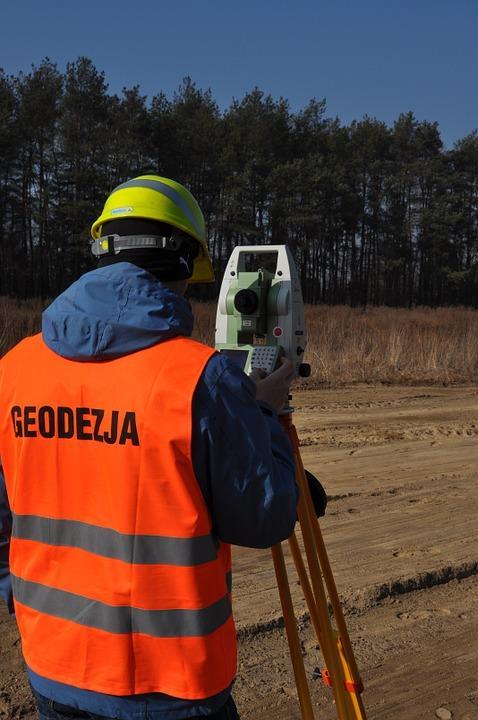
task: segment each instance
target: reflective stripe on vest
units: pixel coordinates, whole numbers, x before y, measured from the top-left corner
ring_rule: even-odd
[[[230,548],[213,535],[208,510],[196,479],[191,459],[192,397],[199,378],[213,350],[192,340],[177,338],[106,363],[75,363],[57,356],[44,345],[39,335],[21,342],[0,361],[0,450],[13,518],[10,560],[17,617],[25,660],[31,669],[44,677],[99,692],[122,695],[159,692],[188,699],[206,698],[230,686],[235,674],[235,634],[230,601],[231,577]]]
[[[19,539],[30,540],[53,545],[79,548],[98,555],[137,564],[165,564],[179,566],[192,566],[212,561],[217,558],[218,543],[211,534],[190,538],[165,537],[157,535],[145,535],[120,533],[114,530],[76,521],[50,518],[28,515],[13,514],[12,536]]]
[[[191,636],[203,636],[215,631],[226,622],[231,613],[230,600],[228,594],[209,607],[193,610],[148,610],[127,606],[113,606],[70,593],[58,590],[12,576],[12,585],[16,601],[42,613],[69,620],[86,626],[118,634],[140,633],[154,637],[169,638]]]

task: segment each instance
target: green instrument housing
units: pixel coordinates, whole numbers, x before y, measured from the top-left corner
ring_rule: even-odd
[[[284,353],[279,343],[280,339],[267,329],[278,325],[277,300],[280,283],[274,282],[275,273],[260,267],[257,272],[242,272],[230,285],[226,298],[226,309],[228,318],[226,343],[217,343],[216,348],[221,352],[225,351],[227,355],[240,364],[246,372],[259,368],[271,373],[278,366],[280,358]]]
[[[255,368],[263,368],[268,374],[277,368],[283,355],[292,363],[296,377],[300,376],[305,345],[303,302],[299,278],[291,252],[285,245],[245,246],[235,247],[226,266],[220,292],[216,316],[215,347],[238,363],[247,374]]]

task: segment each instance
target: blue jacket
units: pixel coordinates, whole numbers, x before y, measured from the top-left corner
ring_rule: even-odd
[[[214,531],[221,540],[238,545],[256,548],[270,547],[290,536],[296,519],[297,489],[294,480],[294,466],[291,447],[274,411],[255,402],[255,384],[232,361],[220,354],[215,354],[208,362],[197,386],[193,400],[193,422],[192,455],[195,473],[211,514]],[[148,273],[129,263],[119,263],[86,273],[53,302],[43,314],[42,332],[45,343],[63,357],[78,361],[110,359],[149,347],[170,337],[191,335],[193,324],[191,308],[185,299],[174,293]],[[176,720],[193,715],[204,716],[217,711],[227,699],[230,689],[204,701],[186,701],[157,693],[125,698],[95,693],[48,680],[30,671],[30,679],[35,690],[55,701],[109,717],[128,719],[139,717],[147,706],[150,717],[159,720]],[[11,517],[3,478],[0,472],[0,591],[13,613],[8,557]]]

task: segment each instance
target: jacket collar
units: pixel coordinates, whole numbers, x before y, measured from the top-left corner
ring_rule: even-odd
[[[42,334],[44,341],[51,350],[69,359],[83,361],[107,360],[148,347],[175,336],[190,336],[193,328],[193,317],[189,303],[181,296],[176,294],[148,272],[130,263],[119,263],[96,269],[83,275],[56,299],[44,312],[42,318]]]

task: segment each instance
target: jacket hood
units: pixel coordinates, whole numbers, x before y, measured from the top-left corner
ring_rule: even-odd
[[[96,269],[83,275],[65,291],[42,313],[42,335],[44,341],[50,349],[63,357],[79,361],[106,360],[149,347],[174,336],[191,336],[193,324],[193,316],[189,304],[183,297],[176,294],[147,271],[129,263],[119,263]]]

